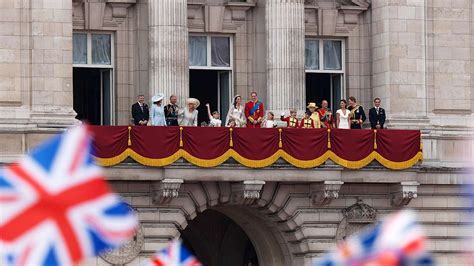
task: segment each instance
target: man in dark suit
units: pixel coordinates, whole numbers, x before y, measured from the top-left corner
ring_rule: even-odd
[[[138,95],[137,98],[137,103],[132,104],[132,115],[134,122],[135,125],[146,126],[148,122],[149,118],[149,110],[148,106],[145,102],[145,98],[144,95]]]
[[[372,107],[369,111],[369,118],[372,130],[373,129],[383,129],[386,117],[385,110],[379,106],[381,102],[380,98],[375,98],[374,101],[374,107]]]

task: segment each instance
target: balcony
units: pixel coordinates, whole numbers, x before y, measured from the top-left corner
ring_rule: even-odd
[[[401,170],[411,168],[422,160],[422,156],[420,131],[414,130],[385,130],[297,129],[266,129],[182,127],[90,126],[95,138],[95,154],[100,164],[104,166],[113,166],[125,162],[154,167],[164,167],[181,163],[187,163],[202,168],[214,168],[223,165],[239,165],[248,168],[266,168],[278,165],[285,165],[292,168],[300,169],[321,167],[327,165],[334,165],[348,169],[360,169],[372,164],[392,170]]]

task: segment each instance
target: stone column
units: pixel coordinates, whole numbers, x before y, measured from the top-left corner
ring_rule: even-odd
[[[161,92],[165,94],[165,103],[171,94],[177,95],[179,100],[179,104],[183,105],[185,100],[189,95],[188,44],[187,9],[187,0],[149,0],[149,47],[150,51],[149,78],[149,92],[151,96]]]
[[[304,110],[305,102],[305,74],[304,63],[305,49],[304,0],[266,0],[266,23],[267,45],[267,109],[278,111],[288,111],[289,108],[295,108],[300,110]]]

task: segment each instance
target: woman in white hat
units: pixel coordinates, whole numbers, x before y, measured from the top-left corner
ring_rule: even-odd
[[[150,111],[150,117],[151,125],[154,126],[166,126],[166,121],[164,111],[164,107],[162,103],[163,101],[164,95],[163,93],[159,93],[159,94],[152,97],[152,107]]]
[[[186,100],[186,108],[179,113],[179,125],[182,126],[197,126],[198,120],[198,112],[197,108],[199,107],[200,103],[198,99],[192,98],[190,98]]]
[[[234,121],[235,123],[235,127],[243,127],[244,124],[245,126],[244,108],[241,104],[241,96],[237,94],[234,98],[233,103],[230,107],[226,118],[226,126],[230,128],[230,121]]]

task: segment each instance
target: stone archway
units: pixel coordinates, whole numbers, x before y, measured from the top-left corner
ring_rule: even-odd
[[[290,265],[289,256],[289,252],[282,243],[282,238],[276,230],[271,226],[250,207],[230,205],[223,205],[213,207],[197,215],[193,220],[189,221],[185,229],[180,231],[182,240],[205,265],[226,265],[230,266],[251,265]]]

